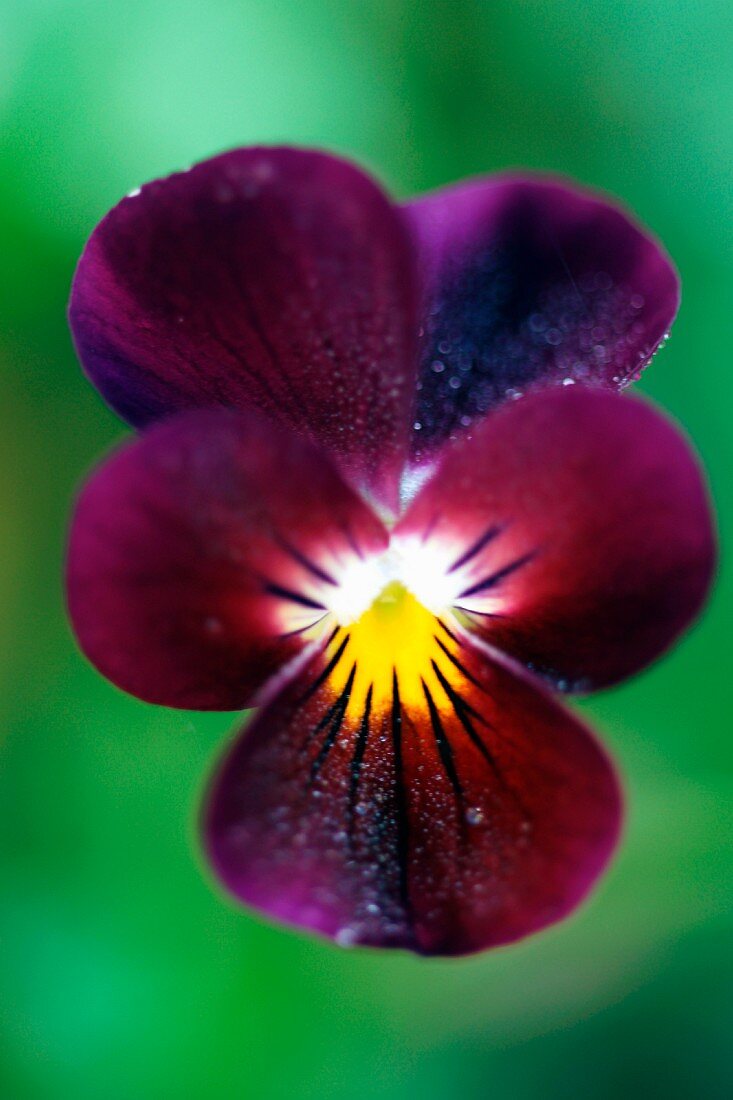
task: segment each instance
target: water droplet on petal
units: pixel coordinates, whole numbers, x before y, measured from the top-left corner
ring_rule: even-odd
[[[349,947],[354,945],[357,939],[357,934],[356,930],[348,926],[347,926],[340,929],[335,936],[335,942],[343,947]]]

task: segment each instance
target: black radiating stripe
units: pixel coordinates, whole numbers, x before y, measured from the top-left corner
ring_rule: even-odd
[[[406,914],[410,911],[408,879],[408,850],[409,832],[402,749],[402,715],[397,674],[393,669],[391,724],[391,731],[393,744],[395,779],[395,810],[397,835],[396,840],[400,899]]]
[[[322,603],[302,594],[298,592],[278,585],[274,583],[268,582],[265,587],[267,592],[271,594],[290,601],[299,605],[317,610],[328,611],[327,607]]]
[[[346,523],[342,523],[340,526],[343,533],[347,541],[351,548],[358,557],[363,560],[364,558],[364,554],[350,526]]]
[[[278,537],[278,541],[282,548],[295,560],[315,577],[332,586],[337,586],[338,582],[324,569],[312,560],[298,548],[282,537]]]
[[[440,518],[439,514],[435,513],[426,526],[423,532],[421,540],[424,545],[428,540],[434,531]]]
[[[498,778],[502,778],[498,765],[492,754],[476,730],[471,719],[475,718],[488,726],[493,728],[460,694],[448,681],[435,661],[432,661],[432,667],[452,706],[461,725],[472,742],[490,766]]]
[[[460,611],[470,616],[495,619],[505,618],[506,616],[501,613],[481,611],[464,607],[455,603],[453,607],[455,611]]]
[[[481,691],[485,693],[485,688],[480,682],[447,647],[437,635],[434,635],[434,638],[441,650],[445,655],[464,677],[472,683]]]
[[[459,594],[458,598],[464,598],[473,595],[491,588],[500,582],[527,563],[535,556],[535,551],[531,551],[498,570],[492,574],[466,589]]]
[[[286,638],[299,635],[314,627],[324,619],[327,612],[314,620],[299,628],[279,634],[279,638]]]
[[[468,563],[470,561],[493,540],[498,536],[503,529],[503,525],[494,525],[489,527],[448,569],[448,573],[452,573]]]
[[[453,641],[459,646],[463,644],[460,638],[451,631],[442,619],[438,617],[437,621],[439,625],[447,635]]]
[[[353,686],[357,666],[355,661],[346,683],[340,695],[327,714],[325,722],[323,718],[314,731],[314,736],[331,721],[331,726],[320,750],[311,767],[311,781],[315,780],[341,729]]]
[[[326,666],[302,696],[297,701],[298,705],[301,705],[309,699],[323,684],[333,672],[341,659],[350,639],[350,635],[346,634],[335,653],[331,658]],[[338,627],[332,636],[333,638],[338,631]]]
[[[439,754],[444,768],[455,794],[457,800],[460,804],[463,799],[463,792],[461,783],[456,770],[452,748],[444,730],[438,709],[430,691],[425,681],[421,680],[422,687],[427,703],[434,735]]]
[[[349,813],[350,827],[350,834],[353,834],[356,801],[362,763],[367,748],[373,691],[373,685],[370,685],[367,693],[363,715],[356,741],[350,767]]]

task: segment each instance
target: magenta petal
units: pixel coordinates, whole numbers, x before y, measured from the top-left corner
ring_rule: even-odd
[[[352,479],[392,507],[404,455],[414,386],[414,301],[411,247],[400,215],[372,181],[349,163],[321,153],[285,148],[251,148],[226,153],[166,179],[151,182],[116,206],[95,230],[79,263],[69,315],[78,351],[87,372],[107,401],[131,423],[141,427],[173,411],[217,405],[259,409],[325,446]]]
[[[555,180],[510,176],[473,182],[435,193],[410,204],[405,210],[416,243],[423,282],[423,332],[420,375],[421,385],[413,452],[418,459],[516,392],[570,378],[616,389],[628,383],[648,361],[670,327],[678,306],[678,280],[666,253],[627,214],[601,196]]]
[[[310,625],[324,618],[340,570],[359,553],[377,552],[387,541],[382,525],[334,470],[326,456],[309,443],[255,415],[211,410],[175,416],[114,453],[91,477],[80,495],[71,530],[67,570],[69,613],[80,643],[90,660],[118,686],[150,702],[195,709],[237,709],[251,704],[256,690],[304,647]]]
[[[471,438],[465,437],[446,450],[434,478],[427,484],[398,528],[398,534],[427,532],[451,564],[456,605],[465,609],[473,629],[492,644],[541,672],[564,689],[587,690],[620,680],[655,659],[697,614],[709,587],[715,559],[715,541],[710,507],[701,471],[683,435],[651,406],[637,399],[579,386],[539,393],[499,409],[479,425]]]
[[[246,728],[224,760],[210,790],[204,816],[205,846],[217,875],[238,899],[277,919],[321,933],[342,943],[402,947],[426,954],[463,954],[515,940],[562,918],[581,901],[608,861],[619,832],[620,798],[614,770],[586,727],[556,703],[532,677],[489,656],[436,624],[435,672],[425,669],[424,700],[404,702],[403,684],[395,683],[387,700],[355,681],[348,643],[335,654],[343,669],[340,690],[324,675],[321,655]]]

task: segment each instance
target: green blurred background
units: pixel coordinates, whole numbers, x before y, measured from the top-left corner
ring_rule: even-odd
[[[167,712],[128,699],[105,682],[78,655],[64,620],[59,575],[69,498],[86,470],[124,430],[84,381],[70,346],[64,311],[72,272],[86,236],[109,206],[138,183],[238,143],[288,141],[333,147],[364,161],[402,196],[473,173],[521,165],[564,172],[619,195],[663,238],[682,271],[684,304],[671,341],[652,366],[642,387],[687,426],[709,467],[724,536],[733,503],[733,332],[733,8],[723,0],[431,0],[298,0],[126,0],[0,0],[0,815],[0,1097],[39,1098],[434,1098],[699,1097],[733,1096],[732,777],[730,631],[733,591],[724,571],[705,619],[671,656],[635,682],[583,704],[621,763],[630,795],[627,834],[619,860],[592,901],[571,921],[521,945],[464,961],[437,961],[335,948],[261,923],[222,901],[200,866],[193,823],[202,782],[237,718]]]

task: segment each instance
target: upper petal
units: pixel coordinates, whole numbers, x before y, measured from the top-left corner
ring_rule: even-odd
[[[420,359],[420,386],[413,451],[416,459],[426,455],[509,396],[533,386],[572,378],[616,389],[632,380],[648,361],[670,327],[678,306],[678,280],[666,253],[627,214],[604,198],[556,180],[510,176],[469,183],[435,193],[407,205],[406,214],[416,243],[423,286],[423,332]]]
[[[251,704],[256,691],[312,638],[311,626],[326,617],[330,594],[337,590],[339,572],[360,555],[374,553],[386,543],[385,528],[315,446],[255,415],[210,410],[176,416],[122,447],[93,474],[80,494],[71,528],[67,568],[69,613],[80,643],[90,660],[118,686],[150,702],[196,709],[237,709]]]
[[[177,410],[217,405],[261,409],[326,447],[352,479],[392,507],[407,442],[407,428],[414,391],[414,304],[411,247],[400,215],[370,179],[345,161],[317,152],[285,148],[251,148],[226,153],[165,179],[150,183],[115,206],[92,234],[76,272],[70,308],[71,325],[82,364],[107,401],[130,422],[139,427]]]
[[[352,634],[344,630],[247,728],[228,753],[209,792],[204,819],[205,847],[219,877],[236,897],[274,917],[325,934],[341,943],[404,947],[425,954],[463,954],[515,940],[562,918],[581,901],[608,861],[619,832],[620,798],[614,770],[588,730],[552,699],[530,675],[495,659],[435,619],[431,658],[419,672],[395,670],[389,683],[372,682],[360,672]]]
[[[663,651],[698,612],[709,587],[715,559],[715,538],[706,488],[694,455],[681,433],[645,401],[578,386],[541,392],[501,408],[444,453],[433,479],[426,485],[397,529],[398,536],[426,537],[450,576],[455,605],[466,610],[471,629],[567,689],[586,690],[612,683],[640,669]]]

